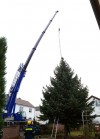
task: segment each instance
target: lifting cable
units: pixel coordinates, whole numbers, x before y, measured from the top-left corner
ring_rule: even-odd
[[[62,59],[62,57],[61,47],[60,38],[60,27],[58,30],[58,34],[59,44],[60,55]]]

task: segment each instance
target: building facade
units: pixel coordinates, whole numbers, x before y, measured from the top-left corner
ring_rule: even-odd
[[[17,98],[16,101],[15,113],[20,112],[22,112],[24,117],[26,117],[26,119],[32,119],[32,121],[35,117],[35,107],[28,101],[20,99],[22,98]]]
[[[39,106],[35,107],[28,101],[24,100],[20,98],[17,98],[16,101],[15,113],[20,112],[22,112],[24,118],[25,117],[27,118],[25,119],[30,119],[34,120],[34,119],[38,122],[43,125],[44,124],[48,123],[48,119],[47,121],[43,121],[39,120],[39,116],[41,115],[40,108]]]
[[[38,118],[41,114],[39,105],[38,107],[35,107],[35,120],[41,124],[42,125],[49,123],[48,122],[48,120],[44,121],[39,120],[39,118]]]
[[[100,98],[96,97],[92,95],[92,97],[91,95],[88,99],[88,102],[94,101],[94,106],[93,104],[94,110],[93,112],[92,115],[96,115],[96,118],[93,119],[93,123],[100,124]]]

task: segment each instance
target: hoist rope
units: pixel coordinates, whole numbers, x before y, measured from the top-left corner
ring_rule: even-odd
[[[62,59],[62,57],[61,47],[60,38],[60,27],[58,30],[58,34],[59,44],[60,55]]]

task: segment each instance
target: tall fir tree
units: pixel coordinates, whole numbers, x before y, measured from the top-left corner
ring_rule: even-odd
[[[7,46],[6,39],[7,38],[4,37],[0,38],[0,131],[2,129],[3,123],[2,117],[3,109],[5,101],[5,88],[6,82],[5,78],[6,70],[6,56]]]
[[[40,117],[40,119],[44,120],[49,119],[50,122],[53,122],[54,118],[59,119],[59,123],[60,121],[63,125],[64,124],[65,133],[65,137],[67,136],[69,129],[69,128],[77,126],[77,124],[83,123],[82,122],[82,111],[86,109],[88,109],[88,114],[92,113],[93,109],[92,104],[93,106],[93,103],[89,104],[87,102],[88,95],[89,91],[88,92],[87,85],[85,88],[81,83],[81,79],[79,79],[77,75],[74,75],[74,72],[65,61],[63,58],[61,58],[60,65],[55,68],[54,73],[54,78],[52,78],[50,79],[51,83],[50,85],[46,85],[46,87],[44,87],[42,92],[43,94],[43,99],[41,99],[42,103],[41,107],[40,105],[40,110],[42,114]]]

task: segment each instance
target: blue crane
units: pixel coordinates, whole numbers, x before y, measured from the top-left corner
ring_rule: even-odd
[[[18,114],[15,114],[15,103],[17,95],[18,92],[22,81],[23,77],[25,77],[26,70],[31,59],[38,45],[46,31],[51,23],[58,12],[57,10],[45,28],[39,37],[31,51],[25,63],[26,64],[20,64],[14,78],[12,83],[8,94],[8,98],[7,103],[5,108],[6,112],[5,116],[2,117],[9,117],[13,116],[14,118],[14,120],[20,121],[22,117],[19,117]]]

